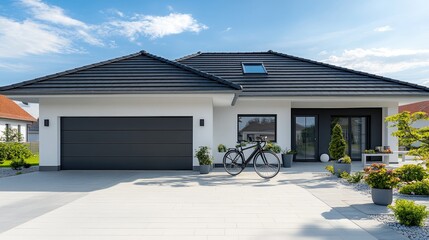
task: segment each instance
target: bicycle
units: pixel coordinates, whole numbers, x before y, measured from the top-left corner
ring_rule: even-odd
[[[266,146],[266,141],[263,141],[261,137],[261,141],[256,141],[256,144],[251,146],[247,147],[240,146],[236,148],[232,148],[227,151],[224,156],[223,161],[224,168],[226,172],[233,176],[235,176],[241,173],[249,163],[253,160],[253,166],[256,173],[261,177],[267,179],[275,177],[279,173],[281,165],[280,160],[276,154],[268,150],[264,150],[265,144]],[[244,150],[250,149],[254,148],[253,152],[249,156],[247,159],[245,159]],[[262,142],[264,144],[262,147]]]

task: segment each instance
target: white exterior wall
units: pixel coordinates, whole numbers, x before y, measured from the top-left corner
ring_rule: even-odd
[[[45,98],[40,100],[40,126],[39,130],[40,144],[40,166],[49,167],[56,167],[60,165],[60,119],[61,117],[110,116],[139,116],[143,117],[148,116],[193,116],[193,149],[203,146],[213,146],[213,100],[209,97],[180,98],[176,97],[172,98],[164,97],[160,98],[152,97],[93,97],[81,98]],[[45,119],[49,119],[50,126],[46,128],[43,124]],[[199,119],[204,119],[205,123],[203,127],[199,126]],[[194,157],[193,165],[198,166],[198,160]]]
[[[224,153],[217,153],[217,146],[220,144],[224,144],[228,148],[236,147],[237,141],[237,118],[239,114],[273,114],[277,115],[277,143],[282,149],[286,148],[291,149],[291,102],[283,100],[248,100],[240,99],[235,106],[215,107],[214,110],[214,130],[213,151],[215,159],[215,163],[222,163]]]
[[[29,122],[15,120],[9,119],[0,119],[0,136],[4,136],[3,135],[2,133],[5,131],[6,127],[6,124],[10,124],[8,125],[13,129],[18,129],[18,125],[22,126],[21,127],[22,140],[23,142],[27,142],[27,124],[29,124]]]
[[[390,146],[390,148],[393,152],[398,151],[398,140],[396,137],[392,136],[392,133],[398,129],[395,127],[389,127],[390,123],[385,122],[385,117],[390,116],[398,113],[398,104],[394,104],[394,105],[388,107],[384,107],[382,110],[383,122],[383,130],[382,132],[383,136],[382,140],[383,146]],[[391,154],[393,155],[389,156],[389,161],[392,162],[397,162],[398,158],[397,154]]]

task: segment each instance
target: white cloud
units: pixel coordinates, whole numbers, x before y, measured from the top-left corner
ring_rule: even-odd
[[[386,26],[378,27],[373,30],[376,32],[383,32],[392,31],[393,29],[391,26],[387,25]]]
[[[174,11],[174,9],[171,5],[167,5],[167,9],[172,12]]]
[[[372,73],[380,74],[393,73],[424,67],[429,67],[429,49],[400,49],[378,48],[374,48],[366,49],[359,48],[355,49],[342,51],[344,52],[339,55],[331,55],[323,61],[331,64]]]
[[[96,45],[101,46],[103,45],[102,41],[93,36],[91,32],[95,27],[89,25],[83,22],[68,16],[67,16],[62,8],[55,6],[46,4],[40,0],[21,0],[21,2],[24,6],[28,8],[33,18],[46,22],[70,28],[71,29],[64,29],[64,31],[69,31],[72,29],[78,34],[79,38],[92,45]]]
[[[71,41],[57,33],[55,29],[52,29],[45,25],[34,22],[30,20],[23,21],[21,22],[6,18],[0,16],[0,57],[20,57],[32,54],[60,53],[72,51],[71,45]]]
[[[205,25],[200,23],[189,14],[171,13],[167,16],[135,15],[131,20],[127,21],[119,20],[121,21],[112,21],[107,24],[107,28],[116,32],[121,35],[125,36],[132,41],[134,41],[142,35],[150,37],[151,39],[160,38],[170,35],[179,34],[185,32],[194,32],[196,33],[209,28]]]
[[[232,30],[232,27],[227,27],[224,31],[224,32],[228,32]]]

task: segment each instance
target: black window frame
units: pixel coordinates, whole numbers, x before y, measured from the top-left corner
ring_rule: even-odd
[[[275,122],[274,127],[274,140],[273,140],[269,142],[277,143],[277,114],[237,114],[237,127],[236,132],[237,130],[236,137],[237,143],[240,143],[239,138],[239,130],[240,132],[239,125],[239,121],[240,117],[274,117]]]
[[[248,75],[267,75],[268,73],[265,66],[264,66],[263,62],[243,62],[241,63],[242,67],[242,70],[243,74]],[[264,72],[257,73],[255,72],[251,73],[245,72],[245,65],[261,65],[264,71]]]

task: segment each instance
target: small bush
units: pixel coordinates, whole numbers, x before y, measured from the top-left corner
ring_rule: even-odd
[[[22,170],[22,169],[25,165],[26,164],[24,160],[12,160],[11,164],[10,165],[13,170]]]
[[[347,155],[346,155],[337,161],[339,162],[337,163],[349,164],[353,163],[352,162],[351,158]]]
[[[407,200],[401,199],[399,199],[395,201],[395,205],[394,206],[390,205],[388,206],[394,213],[395,218],[399,221],[400,224],[407,226],[423,226],[425,219],[429,216],[429,212],[426,210],[426,206],[422,205],[415,204],[415,203],[416,202]]]
[[[406,185],[402,186],[399,190],[399,192],[402,194],[415,195],[429,195],[429,179],[424,179],[421,181],[412,182]]]
[[[349,173],[344,171],[345,172],[343,172],[337,176],[340,178],[342,178],[347,180],[350,176],[350,174]]]
[[[13,142],[4,142],[0,143],[0,159],[3,160],[23,160],[32,156],[32,153],[27,146],[21,143]]]
[[[265,145],[264,150],[269,151],[271,151],[277,154],[281,152],[281,147],[274,143],[268,142],[267,141],[266,147]]]
[[[227,150],[226,146],[222,144],[219,144],[218,147],[218,152],[223,153],[221,152],[226,152]]]
[[[358,183],[363,179],[364,175],[364,173],[362,172],[356,172],[354,173],[349,175],[346,179],[349,183]]]
[[[385,168],[385,164],[378,164],[376,163],[371,165],[371,166],[364,169],[366,174],[367,174],[364,178],[365,181],[370,187],[380,189],[391,189],[397,186],[400,181],[400,180],[396,175],[394,170],[389,170]]]
[[[335,174],[334,167],[332,165],[328,165],[324,167],[326,168],[325,169],[333,175]]]
[[[405,182],[420,181],[422,180],[428,175],[426,170],[423,166],[419,165],[410,164],[406,164],[396,170],[396,172],[401,181]]]
[[[196,150],[195,157],[199,160],[199,164],[202,165],[208,165],[212,164],[213,160],[213,158],[210,154],[210,148],[206,146],[201,146]]]

